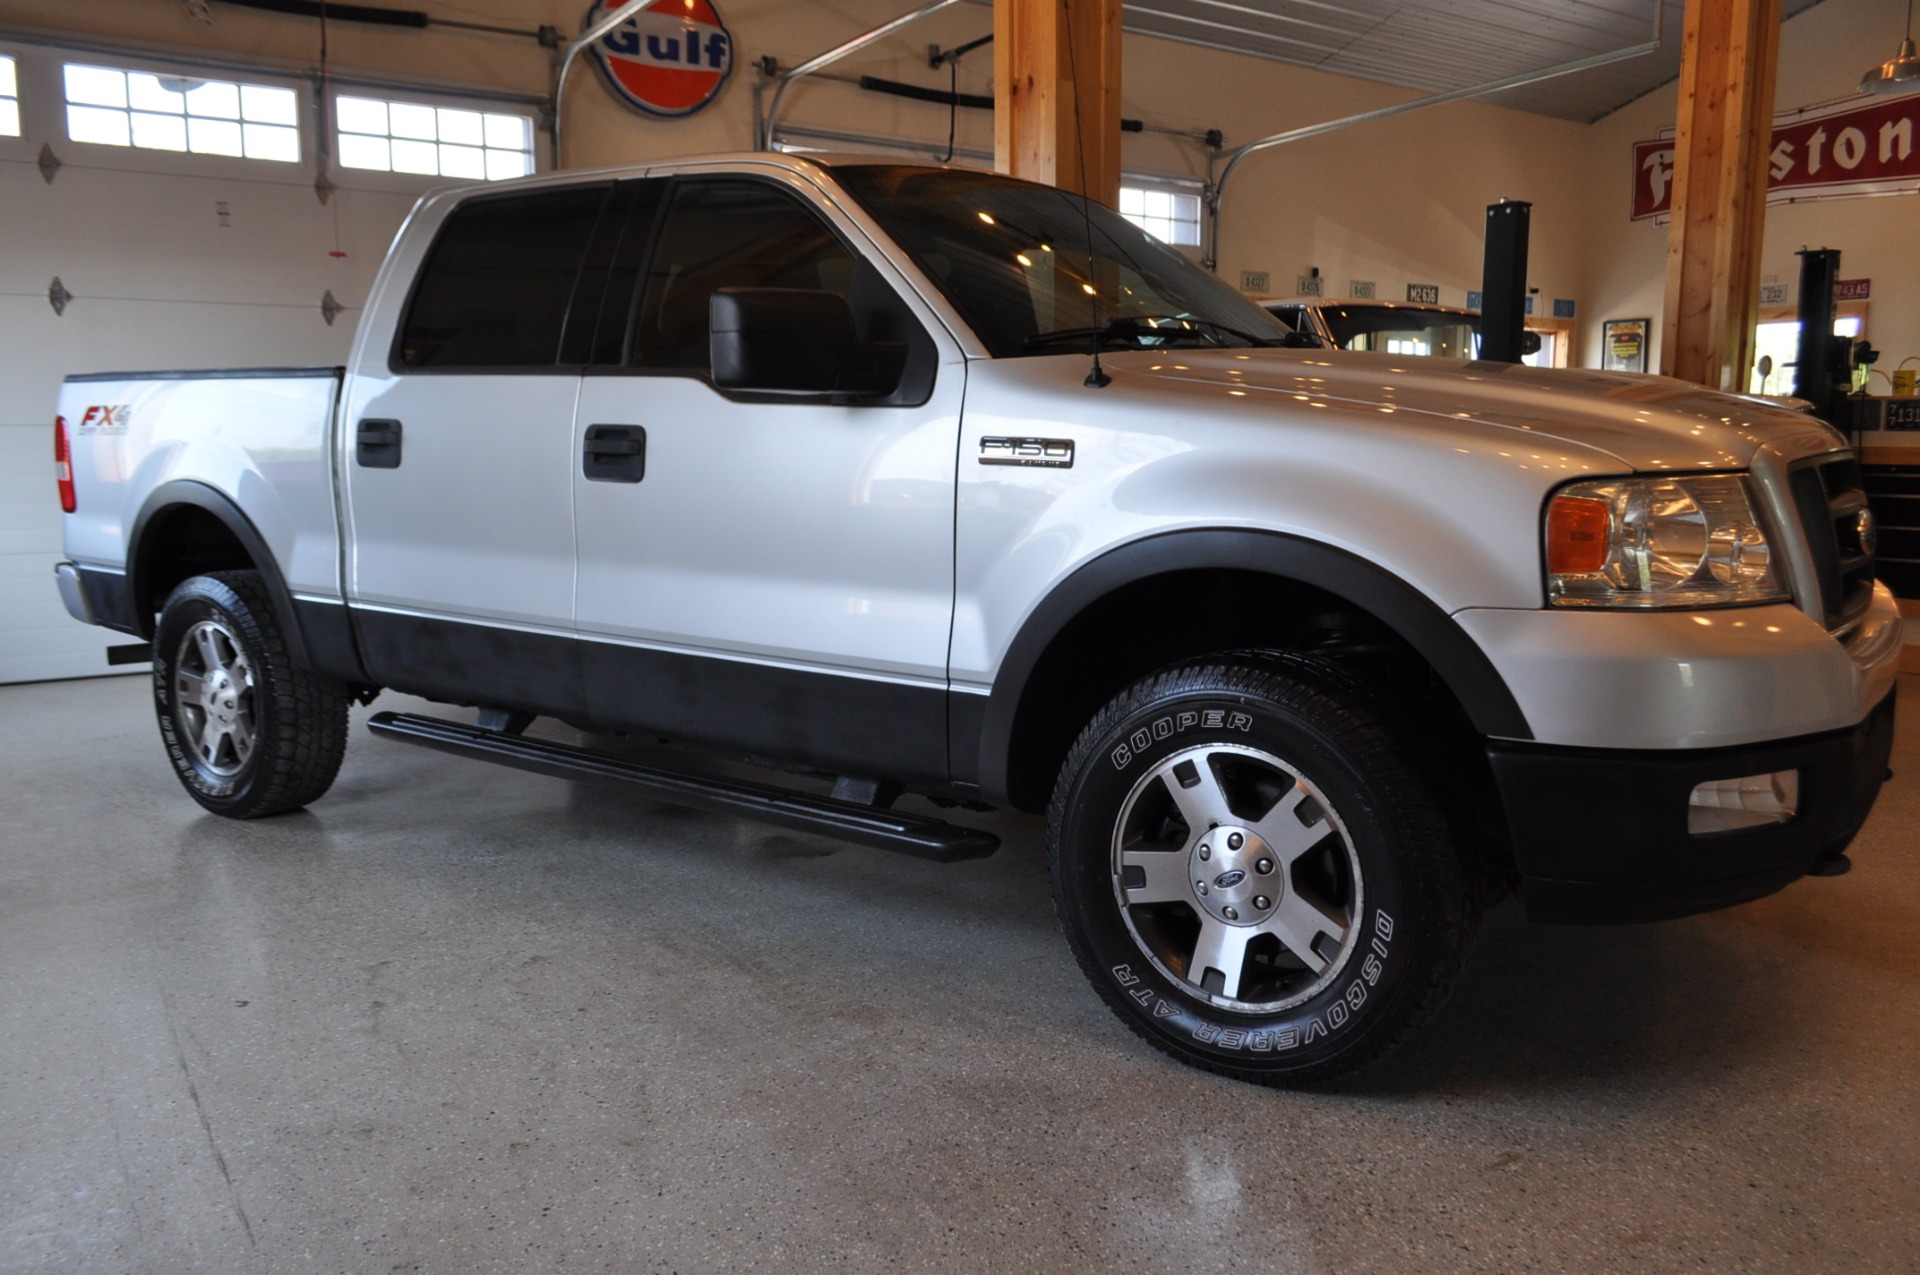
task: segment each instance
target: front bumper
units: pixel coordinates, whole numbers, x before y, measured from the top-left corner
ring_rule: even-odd
[[[1893,739],[1895,694],[1891,690],[1852,728],[1758,744],[1706,749],[1614,750],[1489,741],[1489,755],[1512,836],[1521,879],[1520,894],[1530,919],[1565,922],[1620,922],[1665,919],[1727,906],[1774,893],[1847,846],[1868,816],[1887,770]],[[1787,769],[1800,771],[1799,806],[1794,817],[1783,823],[1741,831],[1690,834],[1688,796],[1701,783]]]

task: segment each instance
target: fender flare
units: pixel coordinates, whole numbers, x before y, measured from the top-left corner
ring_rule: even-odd
[[[1485,653],[1447,613],[1400,577],[1346,550],[1282,533],[1247,530],[1204,529],[1168,532],[1116,547],[1081,566],[1052,589],[1025,619],[1002,658],[980,721],[978,773],[982,794],[999,805],[1009,802],[1009,763],[1018,712],[1034,670],[1053,641],[1081,612],[1118,589],[1154,576],[1193,570],[1223,569],[1245,571],[1309,585],[1365,611],[1390,628],[1433,667],[1481,735],[1529,741],[1534,735],[1515,697]]]
[[[291,658],[296,665],[309,667],[309,655],[302,625],[278,563],[262,535],[236,503],[224,493],[199,481],[177,480],[155,487],[142,505],[127,538],[128,597],[136,600],[147,596],[148,574],[147,536],[153,519],[182,506],[197,508],[213,516],[231,532],[252,559],[268,591]],[[153,618],[134,602],[144,637],[153,637]]]

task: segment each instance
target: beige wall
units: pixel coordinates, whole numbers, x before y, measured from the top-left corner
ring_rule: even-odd
[[[1890,370],[1900,359],[1920,353],[1920,195],[1907,195],[1775,205],[1768,210],[1762,260],[1762,278],[1788,285],[1790,302],[1797,302],[1800,248],[1835,248],[1842,252],[1842,277],[1873,280],[1865,334],[1883,352],[1880,366]],[[1654,138],[1675,119],[1678,88],[1670,83],[1588,129],[1584,168],[1591,176],[1591,197],[1583,224],[1588,245],[1584,263],[1582,357],[1589,365],[1599,362],[1600,320],[1650,316],[1655,322],[1652,356],[1658,361],[1667,228],[1652,222],[1629,222],[1632,142]],[[1828,0],[1785,23],[1775,108],[1794,109],[1856,95],[1862,72],[1893,55],[1906,19],[1906,0]],[[1875,392],[1886,393],[1887,384],[1875,377]]]

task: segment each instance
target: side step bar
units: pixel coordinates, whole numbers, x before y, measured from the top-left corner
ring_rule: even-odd
[[[369,729],[376,735],[545,775],[613,786],[636,786],[661,795],[676,804],[721,812],[946,863],[992,855],[1000,843],[996,836],[922,815],[899,812],[725,777],[665,769],[565,745],[412,714],[381,712],[370,718]]]

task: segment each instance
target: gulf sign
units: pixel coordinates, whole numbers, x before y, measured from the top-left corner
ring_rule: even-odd
[[[616,27],[592,47],[592,54],[617,95],[634,107],[649,114],[670,117],[691,115],[706,106],[719,92],[733,66],[733,39],[710,0],[656,0]],[[596,0],[583,21],[589,27],[622,5],[626,0]]]
[[[1786,112],[1774,116],[1768,164],[1768,199],[1769,204],[1840,197],[1899,194],[1920,190],[1920,96],[1856,97],[1829,105]],[[1675,143],[1671,138],[1634,143],[1635,182],[1632,215],[1636,221],[1670,213]]]

